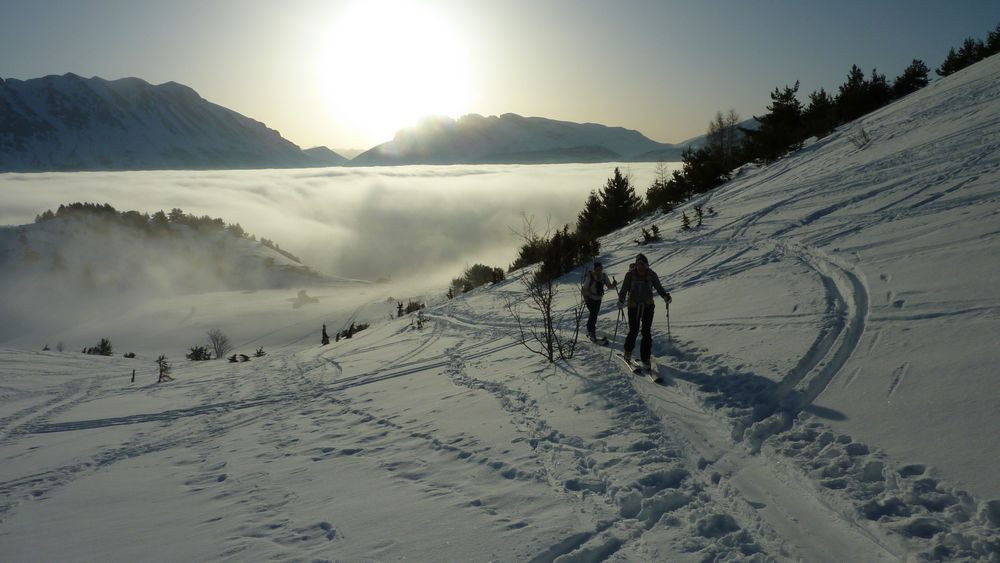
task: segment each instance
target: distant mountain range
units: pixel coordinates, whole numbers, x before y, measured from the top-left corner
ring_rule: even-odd
[[[192,88],[173,82],[152,85],[136,77],[109,81],[97,77],[86,79],[72,73],[29,80],[0,79],[0,171],[177,169],[213,169],[326,166],[347,161],[322,147],[306,152],[262,123],[201,98]]]
[[[652,141],[637,131],[591,123],[576,123],[508,113],[498,116],[467,115],[456,120],[439,117],[427,119],[415,127],[400,130],[392,141],[379,145],[353,158],[352,165],[438,164],[595,162],[678,160],[684,147]]]
[[[87,79],[71,73],[28,80],[0,79],[0,172],[109,170],[269,168],[421,164],[546,163],[680,160],[681,151],[699,138],[677,145],[655,142],[634,130],[591,123],[578,123],[509,114],[498,116],[467,115],[458,119],[436,117],[397,132],[393,140],[370,149],[350,160],[323,146],[303,150],[262,123],[201,98],[192,88],[173,82],[155,85],[134,77],[110,81],[96,77]]]

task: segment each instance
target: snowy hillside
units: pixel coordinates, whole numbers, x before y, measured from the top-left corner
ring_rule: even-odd
[[[189,87],[172,82],[154,86],[136,77],[109,81],[96,77],[88,79],[69,73],[24,81],[12,79],[0,80],[0,171],[186,169],[304,167],[320,165],[309,155],[262,123],[205,100]]]
[[[428,119],[417,126],[399,131],[393,140],[375,147],[353,159],[351,164],[362,165],[413,164],[510,163],[598,162],[628,161],[640,157],[644,160],[679,160],[680,150],[671,145],[652,141],[637,131],[591,123],[576,123],[507,113],[500,116],[465,115],[457,120],[441,117]]]
[[[601,260],[619,281],[640,249],[675,298],[668,315],[660,303],[652,325],[661,386],[623,372],[604,347],[582,344],[573,360],[552,366],[518,344],[501,298],[525,299],[517,277],[429,307],[423,329],[412,316],[388,321],[392,301],[417,291],[391,286],[344,287],[297,308],[288,299],[294,292],[220,293],[189,298],[191,314],[164,299],[56,334],[73,349],[103,335],[140,355],[134,360],[38,350],[41,344],[7,339],[0,352],[0,551],[8,561],[177,560],[658,561],[868,561],[1000,559],[1000,379],[1000,293],[1000,57],[993,57],[908,96],[767,167],[743,169],[737,178],[692,203],[713,210],[695,230],[679,230],[682,211],[649,217],[603,239]],[[241,353],[263,346],[269,355],[240,363],[183,361],[183,352],[211,325],[225,329]],[[373,324],[354,338],[319,346],[321,324],[338,330],[357,320]],[[579,271],[563,277],[556,308],[565,311],[577,304]],[[152,359],[163,352],[174,362],[174,382],[156,385]],[[605,302],[598,330],[621,343],[611,299]],[[633,243],[641,226],[659,225],[665,240],[638,248]]]

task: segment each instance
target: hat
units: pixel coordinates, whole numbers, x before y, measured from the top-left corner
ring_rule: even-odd
[[[648,266],[649,263],[647,257],[643,254],[641,253],[637,255],[636,259],[636,263],[642,263]]]

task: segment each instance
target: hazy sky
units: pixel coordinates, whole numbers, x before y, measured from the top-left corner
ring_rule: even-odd
[[[677,142],[702,133],[715,110],[733,108],[745,118],[764,110],[771,89],[801,80],[801,100],[820,86],[835,91],[852,64],[886,73],[891,81],[914,57],[936,69],[949,49],[969,36],[982,38],[1000,22],[1000,1],[994,0],[660,0],[413,0],[0,0],[0,77],[24,79],[68,72],[111,79],[135,75],[156,84],[172,80],[191,86],[205,98],[266,123],[302,147],[367,148],[390,139],[393,132],[429,112],[448,115],[513,113],[582,122],[588,121],[637,129],[656,141]]]

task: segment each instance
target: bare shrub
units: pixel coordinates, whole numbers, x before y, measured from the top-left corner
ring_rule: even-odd
[[[233,347],[227,336],[219,329],[212,329],[207,332],[208,337],[216,359],[223,358]]]
[[[871,142],[871,135],[862,127],[860,127],[853,131],[848,137],[849,140],[856,149],[861,149]]]
[[[526,275],[521,278],[527,292],[527,308],[540,317],[528,319],[521,313],[519,301],[509,295],[504,298],[504,308],[514,320],[518,328],[518,339],[527,349],[544,357],[551,363],[559,359],[566,360],[573,357],[578,339],[580,326],[584,310],[582,302],[560,316],[553,312],[553,305],[558,295],[558,290],[551,279],[544,280],[532,275]],[[571,337],[562,333],[559,328],[568,323],[572,333]]]

